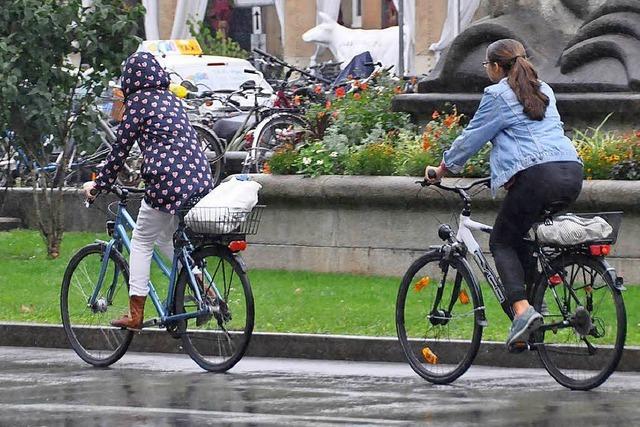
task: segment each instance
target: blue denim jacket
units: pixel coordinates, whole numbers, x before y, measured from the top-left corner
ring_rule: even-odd
[[[495,197],[498,188],[506,183],[518,172],[534,165],[555,161],[572,161],[581,162],[572,143],[565,135],[558,111],[553,90],[543,81],[541,87],[542,92],[548,96],[550,101],[544,119],[539,121],[529,119],[524,113],[522,106],[505,78],[500,82],[485,89],[479,108],[467,127],[444,154],[443,161],[446,168],[454,173],[459,173],[468,159],[479,151],[489,140],[492,144],[490,159],[492,193]]]

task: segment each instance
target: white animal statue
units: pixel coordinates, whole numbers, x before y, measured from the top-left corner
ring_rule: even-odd
[[[394,66],[394,71],[398,69],[399,53],[399,30],[397,26],[374,30],[350,29],[339,24],[325,13],[319,11],[320,23],[304,33],[302,37],[305,42],[312,42],[328,48],[332,53],[336,61],[342,62],[341,68],[345,67],[354,56],[369,50],[374,62],[381,62],[385,67]],[[405,69],[407,69],[408,61],[407,51],[409,36],[405,29],[405,53],[404,57]]]

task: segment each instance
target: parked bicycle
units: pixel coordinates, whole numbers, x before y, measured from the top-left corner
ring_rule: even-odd
[[[165,298],[160,297],[153,284],[149,281],[149,295],[158,317],[144,321],[143,328],[155,326],[166,329],[173,338],[182,340],[183,348],[196,363],[204,369],[213,372],[223,372],[234,366],[244,355],[251,338],[254,324],[254,302],[246,266],[239,253],[246,248],[246,234],[256,234],[263,206],[256,206],[251,212],[219,212],[220,208],[194,208],[180,212],[178,228],[174,235],[175,255],[168,267],[155,251],[153,257],[154,262],[168,279]],[[123,250],[130,251],[130,240],[127,233],[136,224],[126,208],[131,194],[143,193],[144,189],[130,188],[116,185],[111,190],[118,198],[115,220],[105,223],[111,241],[97,241],[80,249],[71,259],[66,269],[62,283],[60,299],[61,316],[65,332],[71,346],[82,359],[91,365],[104,367],[113,364],[125,354],[133,338],[133,331],[111,327],[109,321],[127,310],[129,266],[123,255]]]
[[[526,346],[518,346],[511,351],[535,350],[544,367],[557,382],[570,389],[587,390],[601,385],[616,368],[622,355],[626,336],[626,313],[622,295],[623,281],[605,259],[616,240],[622,212],[583,214],[583,216],[602,216],[613,226],[613,232],[607,239],[568,246],[550,246],[534,239],[528,240],[533,257],[526,286],[529,301],[543,316],[544,324],[533,333]],[[508,317],[513,320],[513,313],[506,299],[503,285],[489,264],[473,235],[473,231],[491,232],[493,227],[471,220],[471,198],[467,191],[489,183],[489,178],[474,181],[467,185],[451,187],[441,183],[431,184],[440,189],[457,194],[463,202],[457,233],[446,223],[438,228],[438,235],[445,243],[433,246],[410,266],[402,280],[396,301],[396,324],[398,337],[407,360],[415,372],[428,381],[438,384],[451,383],[469,368],[479,350],[483,329],[487,324],[482,288],[467,259],[473,258]],[[557,206],[550,206],[544,219],[551,222]],[[429,182],[421,181],[420,185],[429,186]]]

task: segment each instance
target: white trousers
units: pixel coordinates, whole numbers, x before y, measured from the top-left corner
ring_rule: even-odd
[[[164,256],[172,260],[174,251],[173,236],[178,224],[178,220],[176,216],[154,209],[143,200],[138,215],[131,242],[130,264],[129,295],[146,296],[149,291],[148,284],[150,275],[151,260],[155,244]]]

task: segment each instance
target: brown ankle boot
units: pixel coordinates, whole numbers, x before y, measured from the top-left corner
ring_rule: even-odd
[[[119,319],[111,320],[111,326],[135,330],[139,330],[141,329],[144,317],[144,309],[146,298],[146,296],[140,296],[132,295],[129,302],[130,308],[130,313],[125,315]]]

